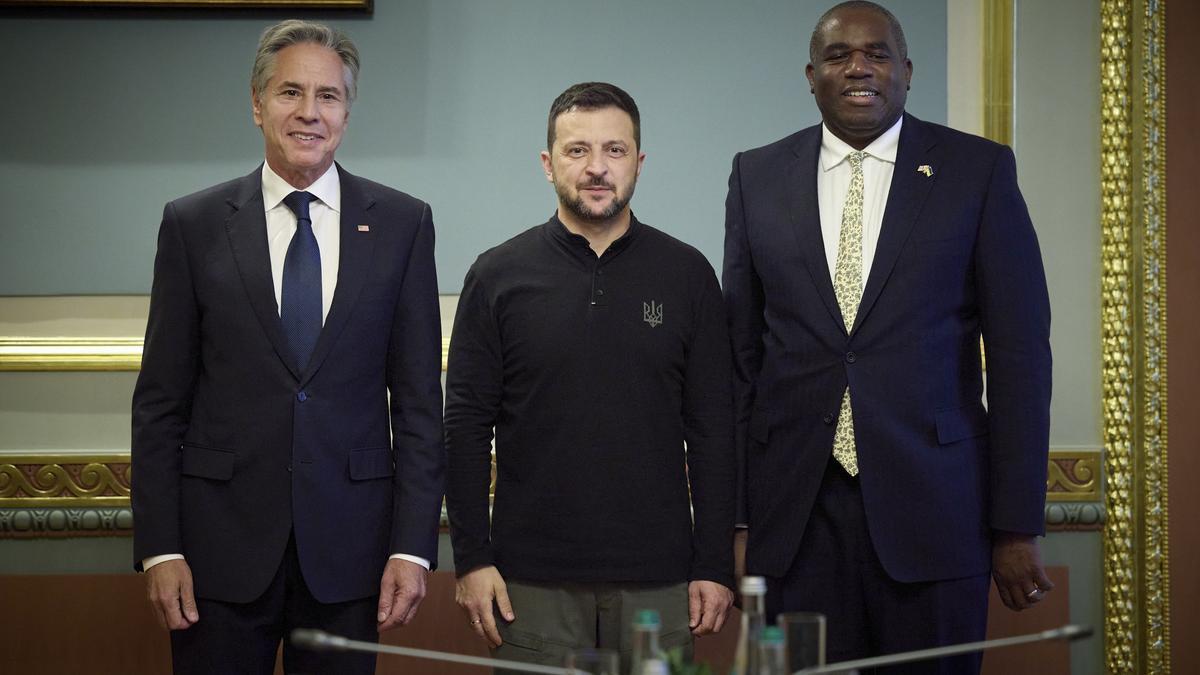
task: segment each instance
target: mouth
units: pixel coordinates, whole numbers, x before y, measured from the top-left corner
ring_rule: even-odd
[[[851,88],[843,91],[841,95],[854,104],[869,104],[873,103],[875,99],[879,97],[879,92],[869,88]]]
[[[289,136],[303,142],[309,142],[319,140],[323,140],[324,137],[318,134],[303,132],[290,132]]]

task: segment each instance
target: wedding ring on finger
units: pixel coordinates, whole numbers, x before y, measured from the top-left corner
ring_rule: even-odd
[[[479,618],[475,618],[470,621],[470,623],[472,626],[476,625],[481,624],[481,619]]]
[[[1039,588],[1035,588],[1027,594],[1026,597],[1028,599],[1035,602],[1041,600],[1043,596],[1043,591]]]

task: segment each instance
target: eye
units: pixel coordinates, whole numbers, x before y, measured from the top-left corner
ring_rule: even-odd
[[[296,97],[300,95],[299,90],[292,88],[281,90],[280,95],[287,97]]]
[[[867,55],[871,60],[878,61],[887,61],[890,59],[890,55],[885,52],[872,52]]]
[[[567,149],[566,152],[569,156],[574,157],[580,157],[585,156],[586,152],[584,148],[580,146],[575,146]]]
[[[622,146],[611,146],[608,150],[609,154],[614,157],[624,157],[627,153],[627,149]]]
[[[340,100],[338,95],[330,92],[326,92],[320,95],[321,100],[327,102],[336,102]]]
[[[825,60],[827,62],[837,62],[845,60],[847,57],[847,53],[842,51],[833,52],[826,55]]]

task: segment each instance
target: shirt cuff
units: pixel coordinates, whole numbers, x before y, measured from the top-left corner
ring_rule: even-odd
[[[428,571],[431,567],[430,561],[424,558],[406,554],[396,553],[389,556],[389,559],[399,559],[408,561],[419,565]]]
[[[181,554],[164,554],[148,557],[142,560],[142,564],[143,572],[149,571],[150,568],[161,563],[171,560],[183,560],[184,556]]]

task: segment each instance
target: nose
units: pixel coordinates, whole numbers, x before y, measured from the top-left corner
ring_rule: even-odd
[[[300,119],[307,121],[314,121],[318,118],[316,97],[312,95],[304,95],[296,108],[296,116]]]
[[[868,76],[871,72],[870,66],[865,53],[858,50],[851,52],[846,62],[846,75],[850,77],[863,77]]]
[[[585,169],[589,175],[604,175],[607,171],[606,159],[603,152],[592,152],[589,156]]]

